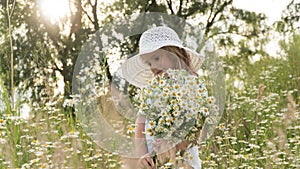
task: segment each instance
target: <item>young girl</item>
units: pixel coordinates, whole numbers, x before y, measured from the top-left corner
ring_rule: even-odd
[[[140,39],[139,48],[140,52],[135,56],[131,57],[122,64],[122,74],[127,81],[136,86],[142,88],[147,85],[147,80],[159,75],[164,74],[164,76],[168,76],[165,72],[169,69],[183,69],[193,75],[197,76],[196,72],[201,66],[203,59],[199,54],[183,46],[176,32],[171,28],[163,26],[159,26],[148,30],[143,33]],[[137,152],[140,157],[137,164],[137,168],[155,168],[155,163],[152,157],[153,150],[156,153],[161,147],[170,146],[164,149],[176,152],[179,151],[188,151],[192,158],[186,159],[186,163],[191,167],[197,169],[201,168],[201,162],[198,156],[198,146],[193,146],[188,149],[189,141],[183,141],[176,145],[168,145],[164,139],[155,139],[146,132],[145,132],[149,127],[149,121],[140,113],[136,121],[137,126],[136,129],[136,146]],[[198,131],[198,138],[200,134],[200,131]]]

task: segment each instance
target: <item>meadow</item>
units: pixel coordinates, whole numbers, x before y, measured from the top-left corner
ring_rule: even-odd
[[[270,26],[266,24],[267,17],[263,14],[240,9],[234,6],[232,0],[204,1],[192,0],[182,1],[172,4],[172,1],[117,0],[110,4],[94,1],[65,1],[68,7],[59,8],[61,1],[46,1],[55,3],[46,5],[53,16],[47,16],[47,10],[40,7],[38,1],[14,1],[7,0],[0,3],[0,160],[0,168],[19,168],[23,169],[40,168],[84,168],[118,169],[124,167],[124,158],[117,153],[109,151],[97,144],[84,127],[80,118],[75,114],[78,101],[71,91],[73,74],[77,68],[76,59],[83,53],[98,60],[83,68],[97,73],[88,74],[97,82],[108,84],[113,81],[108,57],[114,54],[118,55],[117,59],[123,60],[130,54],[138,51],[138,33],[129,38],[119,36],[121,32],[114,32],[104,36],[111,47],[111,55],[106,56],[102,50],[103,44],[96,44],[98,31],[114,21],[116,25],[110,25],[109,30],[113,30],[117,24],[129,29],[128,20],[119,21],[121,16],[130,16],[135,13],[142,14],[159,12],[193,20],[197,26],[204,28],[204,36],[197,35],[196,44],[204,37],[216,40],[226,79],[226,95],[224,112],[211,137],[200,144],[199,150],[203,168],[240,169],[262,168],[271,169],[300,169],[300,69],[299,2],[291,1],[282,14],[282,18]],[[115,131],[127,137],[134,137],[134,123],[123,118],[119,111],[112,102],[113,98],[103,90],[93,106],[97,107]],[[270,56],[265,47],[277,35],[281,37],[279,49],[272,49],[280,52],[275,56]],[[95,37],[95,43],[85,44],[91,37]],[[149,18],[149,23],[157,23],[158,18]],[[28,114],[24,114],[24,105],[30,107]],[[94,93],[94,86],[90,85],[87,92]],[[129,94],[136,89],[126,86]],[[261,57],[253,62],[252,58],[258,54]],[[56,93],[58,87],[66,93]],[[137,22],[139,26],[146,20],[142,16],[142,21]],[[54,17],[59,11],[65,13]],[[181,28],[176,21],[174,27]],[[87,56],[82,62],[90,61]],[[57,82],[64,83],[62,87]],[[109,37],[114,33],[116,37]],[[89,46],[93,51],[88,51]]]
[[[300,168],[300,133],[299,96],[296,83],[300,80],[288,68],[288,61],[283,59],[266,59],[254,63],[253,75],[244,84],[242,88],[233,87],[227,80],[226,97],[226,106],[225,111],[213,135],[205,142],[201,144],[199,155],[202,161],[203,168]],[[19,111],[11,111],[9,97],[2,82],[1,98],[5,103],[0,115],[0,168],[119,168],[123,165],[123,161],[117,153],[109,152],[104,150],[91,139],[82,128],[80,122],[76,117],[72,115],[72,108],[76,103],[73,99],[64,100],[63,98],[55,100],[55,103],[47,104],[42,107],[37,106],[30,110],[30,118],[22,118]],[[129,127],[127,133],[132,135],[132,128]]]

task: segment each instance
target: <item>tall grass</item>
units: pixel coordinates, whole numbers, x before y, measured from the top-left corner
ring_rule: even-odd
[[[244,88],[240,90],[231,90],[229,85],[227,99],[226,110],[213,136],[200,146],[200,157],[203,163],[203,168],[300,168],[300,123],[298,90],[291,84],[296,84],[297,77],[292,74],[290,78],[286,78],[290,73],[287,69],[280,67],[276,68],[276,64],[266,66],[261,66],[261,70],[255,75],[257,79],[251,79],[250,85],[245,84]],[[50,103],[41,107],[37,106],[31,106],[30,118],[24,119],[19,116],[21,109],[16,107],[17,115],[13,114],[11,108],[11,100],[6,89],[1,80],[0,81],[1,110],[0,115],[0,168],[121,168],[122,162],[117,154],[103,150],[88,137],[77,119],[72,118],[72,104],[64,105],[65,100],[57,98],[56,103]],[[66,101],[73,102],[72,100]]]
[[[43,107],[32,107],[30,119],[24,119],[19,116],[14,116],[10,108],[11,107],[9,98],[5,86],[1,82],[1,99],[4,104],[0,113],[0,168],[119,168],[120,164],[117,155],[103,150],[92,141],[84,132],[77,121],[71,118],[70,114],[70,110],[62,107],[62,104],[48,104]]]

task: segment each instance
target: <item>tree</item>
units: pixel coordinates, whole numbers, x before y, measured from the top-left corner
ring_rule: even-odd
[[[121,13],[126,16],[136,13],[149,12],[160,12],[178,16],[188,21],[193,21],[196,27],[200,27],[204,34],[204,39],[208,41],[211,40],[217,42],[217,47],[219,51],[222,51],[222,55],[224,59],[226,72],[233,75],[237,75],[236,77],[240,79],[244,79],[243,74],[247,73],[247,66],[254,55],[259,55],[266,58],[269,55],[264,51],[264,46],[267,42],[267,34],[270,29],[270,27],[266,25],[265,21],[266,17],[265,15],[238,9],[233,6],[231,0],[221,0],[199,1],[187,1],[183,0],[173,1],[166,0],[162,1],[153,0],[149,1],[132,1],[128,0],[126,1],[117,1],[113,6],[108,7]]]
[[[219,50],[224,52],[223,54],[227,73],[234,74],[240,74],[241,71],[245,71],[245,64],[249,64],[249,58],[257,53],[264,54],[262,46],[265,41],[259,41],[266,33],[268,29],[264,24],[264,15],[238,9],[232,6],[232,0],[206,0],[198,1],[194,0],[164,1],[152,0],[148,1],[138,0],[115,1],[112,5],[108,5],[100,4],[99,0],[91,1],[85,1],[77,0],[70,2],[70,16],[62,19],[60,22],[52,23],[47,21],[42,14],[36,1],[30,1],[26,2],[20,1],[16,3],[16,9],[13,15],[13,22],[12,27],[15,33],[14,41],[15,47],[15,80],[16,86],[24,85],[25,90],[31,90],[33,94],[32,97],[39,102],[44,98],[48,101],[53,99],[54,89],[60,76],[62,76],[64,81],[64,96],[67,97],[71,94],[72,82],[71,84],[72,76],[76,60],[81,51],[83,45],[91,35],[95,34],[100,29],[107,23],[114,21],[122,16],[126,17],[136,13],[161,12],[170,15],[175,15],[188,21],[192,20],[197,25],[203,29],[205,40],[213,40],[217,42]],[[115,43],[116,49],[120,50],[122,57],[127,53],[132,53],[138,50],[138,41],[139,35],[128,38],[119,44]],[[0,52],[3,57],[1,57],[1,66],[4,73],[8,70],[7,49],[2,48]],[[102,56],[101,67],[105,70],[108,80],[111,80],[110,65],[108,65],[106,56]],[[4,25],[0,31],[5,34],[7,28],[5,18],[1,16],[1,24]],[[3,0],[0,7],[3,16],[6,11],[5,4]],[[108,13],[107,17],[102,21],[99,16],[106,12]],[[8,76],[6,76],[6,85],[9,86]],[[23,33],[17,33],[17,30],[22,30]],[[7,38],[3,46],[7,46]],[[233,69],[233,65],[240,65]],[[182,27],[177,26],[179,30]]]
[[[84,3],[78,0],[72,2],[70,5],[72,10],[70,13],[70,17],[64,19],[58,23],[50,23],[42,14],[36,1],[30,1],[28,2],[20,1],[15,4],[15,10],[12,16],[12,28],[14,36],[13,40],[14,44],[15,66],[15,76],[14,81],[16,85],[25,90],[32,90],[32,97],[39,103],[42,99],[51,100],[54,94],[54,88],[57,87],[57,81],[59,73],[63,78],[65,85],[65,97],[70,94],[72,75],[74,63],[81,49],[82,44],[85,42],[89,35],[94,33],[99,27],[100,22],[98,18],[98,10],[96,10],[98,6],[97,0],[93,3],[90,1]],[[4,48],[0,50],[2,72],[6,74],[4,81],[6,82],[5,87],[6,85],[11,92],[8,73],[9,67],[9,61],[8,40],[6,37],[3,43]],[[0,1],[3,2],[0,7],[2,15],[1,20],[2,28],[0,31],[7,36],[7,22],[5,16],[7,12],[6,9],[6,1]],[[92,12],[89,13],[85,10],[90,10],[92,8]],[[68,33],[64,33],[63,30],[68,30]],[[86,17],[90,22],[86,22]]]
[[[282,20],[275,23],[276,29],[278,32],[285,33],[292,33],[295,31],[299,31],[300,25],[299,26],[300,17],[299,12],[300,14],[300,1],[298,0],[291,0],[291,1],[287,6],[282,15],[281,19]]]

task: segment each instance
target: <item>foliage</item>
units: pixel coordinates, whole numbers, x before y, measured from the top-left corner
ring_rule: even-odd
[[[266,28],[262,27],[265,16],[233,8],[231,0],[193,1],[158,1],[154,0],[150,1],[117,1],[111,5],[106,5],[97,1],[92,1],[83,2],[77,0],[70,3],[71,12],[69,17],[62,18],[60,22],[48,21],[35,0],[26,2],[20,1],[16,3],[15,10],[12,16],[12,27],[14,31],[15,61],[15,67],[17,67],[15,74],[15,84],[21,88],[27,90],[31,89],[33,93],[32,97],[39,102],[41,102],[40,93],[44,94],[45,103],[51,99],[46,99],[54,94],[53,88],[58,86],[57,81],[62,75],[64,82],[64,96],[68,97],[71,92],[72,84],[71,86],[72,75],[77,58],[80,53],[84,43],[87,41],[88,37],[104,26],[108,23],[116,20],[116,18],[123,16],[128,16],[135,13],[152,12],[160,12],[175,15],[188,20],[197,20],[201,14],[206,19],[206,23],[201,22],[195,23],[202,27],[206,37],[219,39],[221,48],[227,50],[237,45],[233,40],[232,33],[246,37],[248,40],[259,36]],[[137,49],[137,37],[132,37],[128,43],[118,44],[116,47],[122,52],[122,56],[129,52],[134,53]],[[6,48],[0,49],[1,59],[1,67],[8,71],[9,54]],[[246,47],[241,49],[241,53],[237,53],[236,56],[241,56],[249,54],[249,52],[242,52],[249,49],[248,41],[242,41],[240,45]],[[6,35],[6,17],[0,17],[2,26],[1,32]],[[100,66],[107,71],[106,75],[110,76],[110,70],[107,62],[103,62]],[[5,2],[0,7],[3,16],[6,14]],[[107,13],[107,17],[103,20],[100,19],[100,13]],[[6,75],[5,86],[10,86],[8,78]],[[251,49],[250,54],[255,54],[257,50]],[[5,40],[3,45],[7,47],[8,40]],[[249,28],[244,30],[238,28],[242,26]],[[102,56],[105,61],[107,56]],[[226,22],[231,19],[234,22]],[[100,49],[103,47],[99,44]],[[243,61],[247,61],[247,57]],[[231,61],[230,64],[235,64]]]
[[[298,0],[291,0],[291,2],[289,3],[282,16],[282,20],[275,23],[276,29],[278,32],[287,33],[294,33],[294,31],[299,31],[300,27],[300,14],[299,16],[300,8],[300,1]]]
[[[270,57],[265,48],[271,28],[265,22],[266,16],[235,8],[232,4],[232,0],[204,0],[200,1],[192,0],[165,1],[153,0],[146,1],[140,0],[118,0],[109,5],[96,1],[70,1],[72,10],[67,17],[62,18],[59,22],[52,21],[44,16],[39,8],[37,1],[17,1],[11,18],[12,23],[14,52],[14,80],[18,97],[15,117],[10,107],[11,91],[10,71],[10,54],[6,0],[1,0],[0,5],[0,83],[0,168],[120,168],[122,161],[117,154],[107,152],[97,146],[85,133],[73,114],[74,108],[71,103],[63,106],[63,102],[71,100],[71,82],[75,63],[85,43],[95,32],[109,23],[136,13],[158,12],[174,15],[195,23],[204,33],[204,39],[215,41],[223,61],[226,74],[227,104],[226,111],[215,134],[204,144],[200,148],[204,168],[299,168],[300,141],[299,106],[300,77],[299,62],[299,22],[299,2],[295,0],[291,1],[280,21],[275,24],[277,31],[287,36],[281,44],[283,54],[278,58]],[[128,53],[135,53],[138,49],[138,35],[120,41],[116,40],[111,44],[117,52],[121,53],[120,59],[124,59]],[[99,51],[96,58],[102,58],[101,62],[96,62],[101,70],[97,69],[104,77],[99,77],[99,81],[106,79],[111,80],[110,66],[107,61],[109,56],[102,55]],[[25,119],[21,116],[24,110],[21,103],[27,103],[30,108],[30,117]],[[63,93],[55,92],[61,80],[65,83]],[[135,87],[125,84],[130,94],[134,95]],[[251,58],[256,55],[260,56],[260,60],[252,63]],[[132,134],[134,127],[128,126],[128,133]],[[7,1],[11,7],[13,1]],[[99,16],[106,14],[103,20]]]

